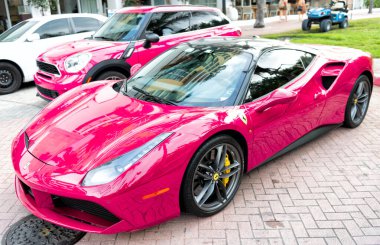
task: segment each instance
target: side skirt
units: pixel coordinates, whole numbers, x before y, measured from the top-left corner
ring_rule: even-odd
[[[302,137],[283,149],[278,152],[274,155],[263,162],[260,165],[267,163],[281,156],[286,153],[291,151],[307,143],[320,136],[325,134],[330,131],[341,126],[343,124],[330,124],[332,125],[327,125],[317,128],[303,136]]]

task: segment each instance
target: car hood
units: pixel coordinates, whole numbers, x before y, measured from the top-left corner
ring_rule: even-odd
[[[82,173],[107,162],[142,145],[162,133],[167,132],[175,132],[181,122],[181,126],[189,121],[195,120],[202,116],[202,109],[190,109],[186,107],[180,107],[151,103],[130,98],[115,91],[112,87],[98,82],[82,86],[82,89],[74,89],[79,92],[69,92],[59,97],[45,108],[31,123],[26,129],[26,133],[29,139],[29,146],[28,151],[37,158],[47,164],[71,170],[78,173]]]
[[[120,56],[127,46],[129,42],[116,42],[93,40],[79,40],[81,41],[70,42],[56,47],[51,49],[40,55],[39,59],[51,63],[56,63],[61,60],[63,60],[72,55],[79,53],[91,53],[93,57],[100,55],[104,59],[116,59]]]

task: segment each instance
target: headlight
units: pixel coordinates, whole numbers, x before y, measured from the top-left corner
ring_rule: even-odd
[[[83,186],[91,186],[105,184],[111,182],[119,176],[128,169],[140,159],[173,133],[163,133],[141,146],[119,157],[88,172],[85,177],[82,183]]]
[[[92,57],[93,56],[89,53],[81,53],[70,56],[66,59],[64,63],[65,70],[68,72],[73,73],[77,72],[81,70],[88,64]]]

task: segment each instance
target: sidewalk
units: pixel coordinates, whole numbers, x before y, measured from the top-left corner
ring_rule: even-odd
[[[288,15],[288,22],[280,21],[278,16],[271,17],[265,18],[265,28],[253,28],[254,22],[255,24],[255,19],[249,20],[244,20],[234,21],[232,22],[242,29],[242,37],[247,38],[257,35],[259,36],[269,34],[273,34],[297,30],[301,30],[301,21],[298,21],[298,15]],[[368,14],[368,9],[363,9],[350,11],[349,14],[350,20],[353,20],[369,18],[380,18],[380,8],[373,9],[373,14]],[[380,86],[380,59],[374,59],[374,63],[373,65],[375,76],[375,85]]]

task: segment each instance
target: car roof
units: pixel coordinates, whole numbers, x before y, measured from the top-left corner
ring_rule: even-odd
[[[296,44],[292,44],[288,42],[284,41],[275,40],[256,37],[250,39],[246,38],[222,37],[211,37],[213,38],[202,39],[188,42],[189,44],[197,46],[202,46],[227,47],[232,49],[236,48],[243,49],[251,53],[257,53],[269,48],[287,48],[300,50],[311,53],[316,54],[318,50],[312,47],[304,45]]]
[[[119,10],[118,13],[146,13],[165,12],[186,11],[210,11],[214,12],[219,11],[219,9],[205,6],[195,5],[160,5],[156,6],[147,6],[127,7]]]
[[[26,20],[29,21],[48,21],[56,19],[68,18],[77,17],[92,17],[100,20],[104,20],[104,21],[108,18],[104,16],[98,14],[80,13],[72,13],[70,14],[57,14],[45,16],[36,17],[28,19]]]

